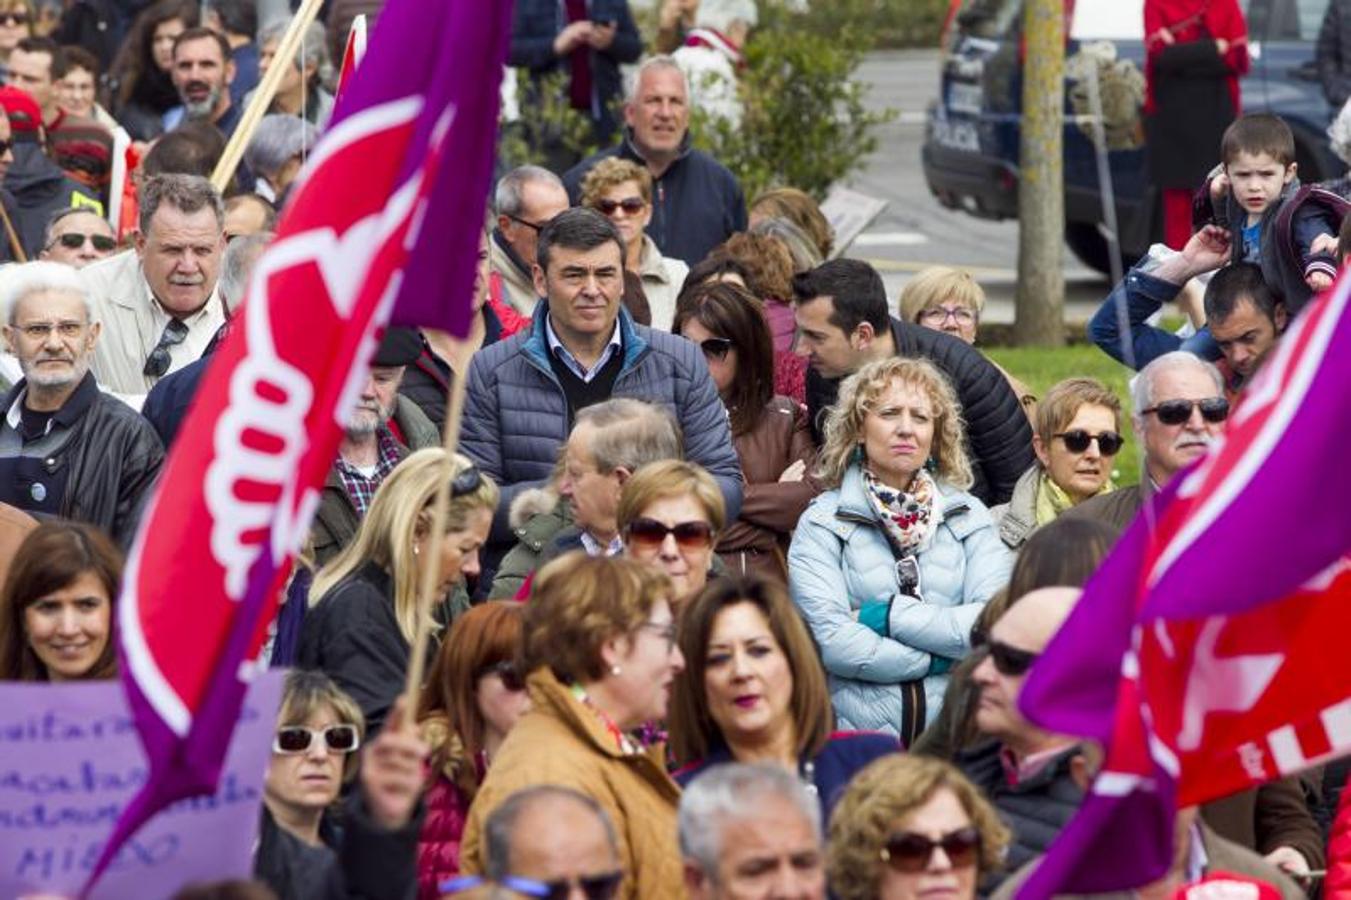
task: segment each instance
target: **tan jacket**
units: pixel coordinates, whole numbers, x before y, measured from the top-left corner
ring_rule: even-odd
[[[685,895],[675,819],[680,790],[664,769],[664,745],[654,746],[642,755],[621,755],[597,716],[580,703],[547,669],[539,669],[527,679],[533,708],[517,723],[498,752],[471,807],[461,842],[461,872],[480,875],[485,869],[484,823],[493,810],[516,790],[547,784],[572,788],[593,798],[605,809],[615,827],[621,864],[626,876],[618,896],[627,900],[683,900]]]
[[[651,313],[651,327],[663,331],[671,331],[675,313],[676,301],[689,271],[688,265],[682,260],[663,256],[650,236],[643,235],[644,246],[640,257],[639,274]]]
[[[503,299],[524,316],[532,316],[539,299],[531,276],[521,271],[515,263],[499,245],[496,238],[488,240],[490,251],[490,270],[500,275],[503,292]]]

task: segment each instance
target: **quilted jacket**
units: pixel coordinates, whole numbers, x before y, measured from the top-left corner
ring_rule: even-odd
[[[570,691],[545,667],[531,673],[527,682],[533,706],[508,734],[472,804],[461,843],[460,870],[466,874],[482,874],[485,865],[483,824],[495,808],[511,794],[524,788],[545,784],[567,786],[593,798],[604,808],[615,828],[622,870],[627,874],[618,894],[619,900],[685,900],[681,856],[677,845],[676,813],[680,790],[665,770],[664,744],[653,745],[643,754],[625,755],[618,750],[599,718],[572,696]]]
[[[839,488],[817,496],[799,522],[788,556],[791,594],[820,647],[839,728],[904,735],[921,729],[937,715],[947,683],[946,668],[970,650],[970,630],[984,605],[1008,580],[1013,556],[999,539],[988,509],[972,495],[940,482],[935,504],[942,510],[942,519],[918,554],[921,600],[900,594],[893,552],[879,520],[869,504],[860,466],[850,465]],[[858,622],[858,611],[865,601],[892,600],[885,636]],[[913,722],[921,704],[906,698],[902,682],[922,680],[923,719]]]

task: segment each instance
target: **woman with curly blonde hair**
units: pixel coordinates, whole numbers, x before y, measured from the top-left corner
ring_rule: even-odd
[[[815,499],[800,521],[788,555],[792,597],[820,646],[840,727],[897,733],[907,746],[938,713],[950,667],[970,651],[970,631],[986,601],[1006,583],[1013,557],[998,538],[989,510],[967,491],[974,478],[964,447],[961,412],[953,387],[932,364],[922,359],[892,358],[870,363],[844,382],[827,420],[818,473],[823,483],[832,488]]]
[[[982,878],[1000,866],[1010,835],[987,800],[954,766],[942,761],[909,755],[891,755],[871,763],[854,778],[834,809],[830,822],[827,870],[832,893],[841,900],[911,900],[939,890],[955,900],[972,900]]]

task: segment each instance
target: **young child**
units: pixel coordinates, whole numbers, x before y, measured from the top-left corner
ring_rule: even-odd
[[[1291,314],[1297,312],[1313,294],[1331,286],[1338,272],[1337,241],[1340,221],[1317,203],[1302,204],[1292,213],[1291,230],[1299,258],[1295,263],[1280,251],[1276,222],[1282,206],[1299,191],[1293,133],[1279,117],[1268,114],[1251,114],[1236,119],[1224,133],[1221,145],[1223,171],[1209,182],[1212,222],[1229,227],[1234,262],[1245,261],[1260,264],[1266,284],[1284,300]]]

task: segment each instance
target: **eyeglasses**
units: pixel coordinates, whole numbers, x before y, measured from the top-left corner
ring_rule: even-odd
[[[483,482],[483,476],[476,466],[470,465],[455,476],[451,484],[451,499],[457,498],[471,494],[479,490]]]
[[[1028,671],[1038,658],[1040,654],[1018,648],[996,640],[990,640],[987,645],[989,655],[996,671],[1007,677],[1018,677],[1024,675]]]
[[[1209,423],[1216,424],[1226,420],[1229,410],[1229,403],[1224,397],[1212,397],[1197,401],[1183,400],[1172,400],[1163,402],[1141,411],[1142,415],[1153,413],[1157,416],[1161,424],[1172,426],[1181,425],[1191,418],[1193,408],[1199,408],[1204,420]]]
[[[921,322],[928,325],[942,325],[950,318],[960,325],[967,325],[975,321],[975,311],[965,307],[934,307],[922,311],[919,317]]]
[[[18,11],[12,11],[8,12],[0,13],[0,24],[8,26],[20,26],[29,24],[30,20],[29,16],[26,12]]]
[[[712,337],[701,341],[699,345],[707,359],[724,360],[733,347],[733,342],[727,338]]]
[[[355,751],[359,745],[359,738],[356,726],[349,724],[339,724],[320,729],[313,729],[301,726],[289,726],[278,729],[274,738],[273,751],[279,754],[295,755],[309,752],[315,739],[322,739],[328,752],[345,753]]]
[[[518,692],[525,689],[525,684],[514,662],[509,660],[503,660],[479,670],[474,677],[476,683],[478,679],[491,675],[496,675],[500,678],[505,689],[512,692]]]
[[[1094,435],[1082,429],[1075,429],[1070,431],[1055,434],[1054,437],[1062,439],[1067,449],[1073,453],[1084,453],[1089,447],[1090,443],[1096,441],[1101,454],[1110,457],[1116,455],[1124,444],[1124,438],[1116,432],[1106,431]]]
[[[661,545],[668,534],[674,536],[677,543],[683,550],[707,549],[712,544],[713,530],[709,523],[696,521],[684,522],[671,526],[650,518],[637,518],[631,522],[626,531],[627,538],[629,543],[649,549]]]
[[[621,871],[549,881],[541,881],[514,876],[505,876],[498,883],[503,887],[522,895],[543,900],[567,900],[574,886],[579,888],[588,900],[612,900],[617,894],[624,875]],[[460,876],[443,882],[438,886],[442,894],[452,894],[494,883],[480,876]]]
[[[189,328],[180,320],[172,318],[166,326],[156,346],[148,356],[143,369],[143,374],[148,377],[159,378],[167,372],[171,363],[170,347],[180,344],[187,338]]]
[[[541,232],[544,225],[533,223],[513,215],[507,214],[503,214],[509,219],[519,224],[529,228],[537,233]]]
[[[54,331],[62,340],[76,340],[83,332],[86,327],[86,323],[67,320],[59,322],[31,323],[17,326],[18,330],[28,339],[36,342],[40,341],[45,342]]]
[[[110,252],[116,248],[117,244],[114,238],[100,234],[87,234],[76,232],[68,232],[59,236],[48,245],[48,250],[57,243],[70,250],[78,250],[85,244],[86,240],[91,243],[94,249],[99,252]],[[0,151],[1,156],[4,151]]]
[[[881,859],[889,864],[897,873],[914,874],[922,872],[928,867],[935,849],[941,847],[953,868],[965,868],[975,865],[981,845],[980,833],[975,827],[969,826],[948,833],[935,840],[923,835],[911,832],[900,832],[891,835],[880,852]]]
[[[610,199],[601,199],[596,202],[596,208],[603,214],[610,217],[616,210],[621,209],[628,215],[635,215],[641,212],[647,205],[645,201],[639,197],[629,197],[618,201]]]
[[[664,638],[667,644],[668,653],[674,647],[678,637],[677,628],[674,622],[663,624],[648,622],[644,622],[638,628],[649,630]]]

